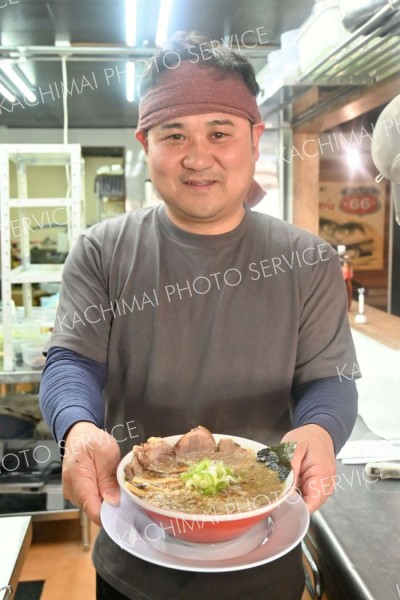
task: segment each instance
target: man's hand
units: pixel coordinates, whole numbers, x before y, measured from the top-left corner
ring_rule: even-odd
[[[334,491],[334,478],[336,471],[336,465],[333,442],[329,433],[319,425],[309,424],[290,431],[282,438],[282,442],[295,441],[297,445],[295,453],[291,463],[296,476],[296,485],[300,490],[310,512],[316,511],[328,498]]]
[[[100,512],[102,499],[111,504],[118,504],[120,499],[120,492],[116,476],[116,471],[120,458],[119,446],[113,437],[90,422],[79,422],[71,427],[66,437],[65,450],[62,472],[63,490],[64,497],[73,504],[82,508],[91,520],[100,526]]]

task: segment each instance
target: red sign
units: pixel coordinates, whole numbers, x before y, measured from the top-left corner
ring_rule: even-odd
[[[377,194],[351,194],[347,195],[344,195],[340,203],[340,209],[344,212],[351,214],[358,215],[364,215],[373,213],[377,212],[380,208],[380,203],[376,195]]]

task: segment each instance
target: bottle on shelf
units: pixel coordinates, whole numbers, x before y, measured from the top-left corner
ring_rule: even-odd
[[[348,310],[352,309],[351,308],[352,294],[352,286],[353,270],[351,262],[348,255],[346,253],[346,245],[338,245],[337,250],[341,266],[342,272],[346,287],[348,299]]]

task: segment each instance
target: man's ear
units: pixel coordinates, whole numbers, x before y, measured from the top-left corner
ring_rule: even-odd
[[[253,126],[252,135],[253,149],[254,147],[255,160],[258,160],[259,156],[259,142],[263,133],[265,128],[265,123],[261,122],[254,125]]]
[[[135,134],[135,136],[139,143],[141,143],[147,155],[148,149],[148,140],[147,135],[145,132],[141,131],[136,131]]]

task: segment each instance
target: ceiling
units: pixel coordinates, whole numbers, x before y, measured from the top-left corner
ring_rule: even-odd
[[[137,124],[137,102],[127,102],[125,95],[125,66],[127,60],[149,60],[154,52],[160,0],[137,0],[137,45],[129,49],[125,42],[125,0],[0,0],[0,58],[17,60],[17,70],[37,96],[37,102],[29,101],[19,92],[13,104],[0,94],[0,127],[17,128],[60,128],[63,124],[62,84],[63,79],[61,55],[70,54],[66,57],[68,113],[68,127],[73,128],[131,128]],[[169,21],[168,34],[178,30],[196,30],[212,40],[231,39],[246,33],[245,41],[248,46],[258,45],[245,51],[257,72],[264,66],[269,52],[279,46],[281,33],[299,27],[311,13],[314,0],[207,0],[173,0],[171,17]],[[10,87],[8,79],[2,75],[0,81]]]

